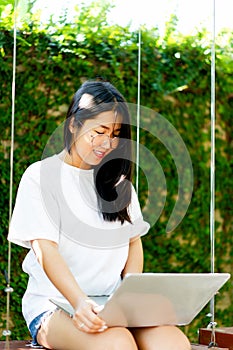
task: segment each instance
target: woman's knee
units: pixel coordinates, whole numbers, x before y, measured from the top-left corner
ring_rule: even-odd
[[[168,334],[167,335],[170,339],[173,345],[172,349],[176,350],[191,350],[191,345],[186,335],[182,332],[180,328],[173,326],[168,326],[164,328],[166,329],[165,330],[164,334]]]
[[[106,336],[106,340],[108,341],[108,345],[107,349],[116,350],[138,350],[135,340],[131,333],[128,329],[121,327],[115,327],[107,330],[105,334]]]
[[[178,328],[174,326],[160,326],[158,327],[153,327],[142,329],[142,328],[134,330],[133,334],[137,342],[139,349],[153,350],[155,349],[166,350],[170,349],[175,350],[190,350],[191,346],[189,341],[185,334]]]

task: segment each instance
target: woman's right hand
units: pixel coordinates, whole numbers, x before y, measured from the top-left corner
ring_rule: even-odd
[[[106,324],[102,319],[98,317],[97,312],[99,312],[101,307],[92,300],[93,299],[87,298],[82,298],[79,302],[77,307],[73,316],[73,322],[76,327],[80,330],[85,332],[90,333],[102,332],[107,329],[107,325]]]
[[[89,333],[100,332],[106,330],[106,323],[97,316],[99,305],[85,295],[77,283],[69,268],[60,253],[58,248],[58,244],[52,241],[44,239],[39,239],[31,241],[32,247],[40,264],[48,277],[53,284],[70,303],[74,307],[76,311],[73,317],[73,322],[78,329]]]

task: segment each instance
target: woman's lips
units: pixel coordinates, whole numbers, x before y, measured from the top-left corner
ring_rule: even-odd
[[[94,153],[97,158],[102,159],[103,159],[106,153],[107,152],[105,152],[98,150],[94,150]]]

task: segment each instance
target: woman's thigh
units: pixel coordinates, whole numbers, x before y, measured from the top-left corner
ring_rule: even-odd
[[[139,350],[191,350],[191,345],[184,333],[178,328],[173,326],[161,326],[157,327],[153,327],[141,328],[130,329],[136,341]]]
[[[38,343],[49,349],[62,350],[120,350],[136,350],[138,349],[135,341],[131,333],[126,328],[118,327],[110,328],[100,333],[88,334],[77,329],[74,325],[71,318],[61,310],[58,310],[50,316],[45,319],[40,328],[37,337]]]

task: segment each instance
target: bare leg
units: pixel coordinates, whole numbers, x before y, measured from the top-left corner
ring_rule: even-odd
[[[132,334],[133,334],[138,346],[138,350],[191,350],[191,346],[187,338],[184,334],[179,328],[172,326],[161,326],[159,327],[137,328],[131,330]]]
[[[138,350],[136,343],[131,333],[126,328],[120,327],[116,327],[110,328],[100,333],[88,334],[77,329],[74,325],[71,318],[62,311],[60,309],[47,318],[43,323],[38,333],[37,340],[40,344],[49,349],[60,350],[126,350]]]

